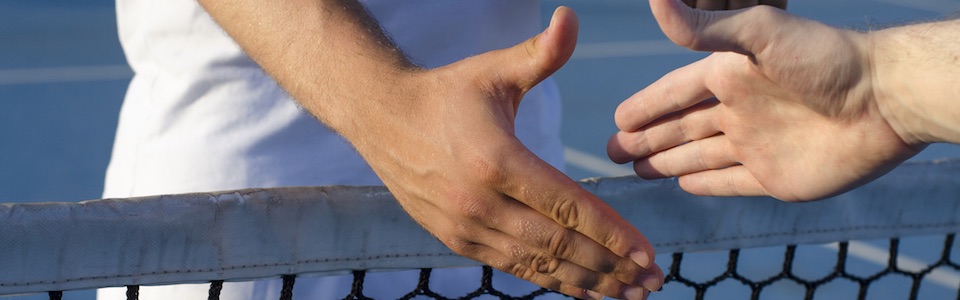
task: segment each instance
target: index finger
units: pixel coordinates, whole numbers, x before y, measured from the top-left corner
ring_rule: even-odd
[[[707,89],[705,79],[710,67],[706,58],[669,73],[647,87],[631,96],[619,105],[615,113],[615,123],[620,130],[626,132],[634,132],[653,121],[668,114],[686,109],[702,101],[713,97],[712,93]]]
[[[642,268],[646,269],[652,267],[655,256],[653,248],[642,234],[608,205],[581,187],[571,179],[556,169],[544,162],[528,151],[524,151],[518,155],[514,155],[508,159],[506,174],[523,174],[519,176],[509,176],[502,181],[502,193],[530,207],[566,228],[574,230],[588,237],[622,258],[628,258]]]

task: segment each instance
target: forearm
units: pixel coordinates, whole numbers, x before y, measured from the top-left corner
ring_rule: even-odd
[[[960,19],[892,28],[872,33],[874,45],[874,83],[877,100],[882,112],[900,136],[909,144],[923,144],[939,142],[960,143],[960,79]]]
[[[357,0],[295,0],[273,1],[251,0],[200,0],[201,4],[236,42],[301,105],[320,120],[339,132],[355,130],[351,124],[356,122],[358,114],[370,115],[381,105],[388,104],[388,99],[383,99],[384,95],[396,94],[395,89],[410,86],[399,82],[406,78],[405,74],[416,68],[382,31],[376,22]]]

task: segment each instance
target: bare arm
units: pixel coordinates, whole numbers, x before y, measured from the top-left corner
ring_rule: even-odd
[[[362,5],[355,0],[328,0],[324,1],[304,0],[274,1],[246,0],[216,1],[200,0],[201,4],[259,65],[312,114],[343,135],[356,134],[350,120],[374,107],[398,103],[384,96],[383,90],[400,88],[409,89],[410,85],[401,83],[409,73],[416,73],[417,69],[381,30]],[[403,93],[411,91],[390,91]]]
[[[514,119],[522,94],[566,63],[576,42],[577,19],[570,9],[559,9],[547,31],[515,47],[489,52],[438,69],[424,70],[408,62],[355,0],[298,0],[276,1],[250,0],[200,0],[216,21],[282,86],[311,113],[348,139],[370,164],[405,209],[417,221],[454,251],[545,287],[584,299],[605,296],[639,299],[662,285],[663,273],[653,262],[653,249],[642,235],[608,206],[527,150],[513,134]]]
[[[881,110],[897,132],[907,142],[913,144],[923,144],[940,142],[951,143],[960,143],[960,19],[898,27],[870,33],[874,43],[873,58],[876,94]]]

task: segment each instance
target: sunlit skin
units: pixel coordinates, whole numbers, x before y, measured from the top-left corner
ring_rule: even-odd
[[[511,48],[483,53],[440,68],[424,69],[409,62],[356,0],[298,0],[276,1],[248,0],[200,0],[202,5],[245,51],[310,113],[345,137],[367,161],[411,217],[456,252],[536,284],[574,297],[642,299],[663,285],[663,272],[654,262],[655,252],[641,233],[600,200],[526,149],[514,135],[514,119],[523,94],[562,66],[568,60],[576,44],[578,21],[572,10],[559,7],[545,32]],[[747,5],[736,1],[703,1],[737,5]],[[327,74],[348,74],[352,76],[331,76]]]
[[[607,149],[611,159],[619,163],[632,162],[638,175],[645,178],[678,177],[681,187],[692,194],[724,196],[771,196],[788,201],[817,200],[850,190],[885,173],[933,142],[960,142],[960,107],[955,99],[960,95],[958,56],[960,49],[960,21],[948,21],[913,25],[866,33],[834,28],[766,6],[719,12],[691,9],[678,0],[650,0],[651,7],[662,30],[673,42],[691,49],[717,52],[702,60],[673,71],[624,101],[614,115],[619,131],[611,138]]]
[[[488,52],[439,68],[426,70],[410,63],[383,33],[358,2],[351,0],[314,1],[310,0],[271,1],[237,0],[200,2],[239,45],[308,111],[349,140],[369,163],[411,217],[456,252],[540,285],[578,298],[612,297],[640,299],[663,284],[663,272],[653,263],[654,251],[643,235],[600,200],[526,149],[514,135],[514,119],[522,94],[561,67],[574,52],[579,22],[571,9],[559,8],[546,31],[512,48]],[[323,76],[327,74],[348,74],[352,76]]]

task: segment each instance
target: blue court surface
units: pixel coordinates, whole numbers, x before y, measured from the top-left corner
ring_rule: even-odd
[[[0,100],[6,107],[0,111],[0,180],[0,202],[73,201],[100,198],[103,174],[109,158],[118,113],[131,72],[126,64],[117,39],[113,0],[7,0],[0,2]],[[542,4],[544,25],[555,6],[568,5],[579,13],[581,28],[579,45],[573,59],[556,75],[564,99],[563,132],[568,154],[568,174],[575,179],[630,174],[630,168],[609,163],[604,152],[607,139],[614,133],[613,112],[621,101],[668,72],[706,56],[673,45],[661,34],[651,15],[646,1],[608,0],[544,0]],[[841,27],[868,30],[955,15],[960,9],[959,0],[804,0],[790,2],[790,12]],[[741,270],[757,270],[759,279],[779,272],[783,248],[743,250]],[[836,252],[828,247],[801,247],[795,268],[814,276],[829,273],[835,260]],[[960,277],[957,273],[943,272],[921,288],[921,299],[956,299]],[[851,264],[867,273],[882,269],[885,262],[885,241],[862,243]],[[701,270],[705,279],[720,274],[726,264],[726,253],[687,256],[686,267]],[[870,299],[905,299],[910,286],[908,280],[889,278],[871,286]],[[942,242],[941,238],[912,238],[904,240],[901,251],[909,259],[928,261],[940,253],[931,253],[931,246]],[[857,285],[845,281],[828,285],[818,291],[820,299],[848,299],[856,296]],[[749,289],[729,281],[708,293],[708,299],[749,299]],[[960,146],[932,145],[914,160],[925,160],[944,157],[960,157]],[[773,293],[769,299],[803,299],[802,287],[791,284],[778,284],[764,293]],[[653,299],[692,299],[693,291],[669,285]],[[66,299],[93,299],[92,291],[66,292]],[[659,254],[660,266],[669,267],[669,254]],[[45,299],[45,295],[12,298],[17,299]]]

